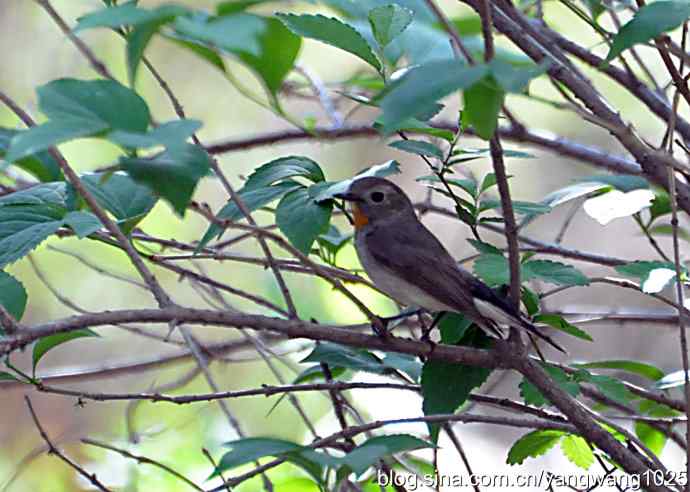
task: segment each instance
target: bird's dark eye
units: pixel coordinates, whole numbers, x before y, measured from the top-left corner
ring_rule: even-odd
[[[370,197],[373,202],[378,203],[382,202],[384,198],[384,193],[379,191],[375,191],[377,192],[373,192]]]

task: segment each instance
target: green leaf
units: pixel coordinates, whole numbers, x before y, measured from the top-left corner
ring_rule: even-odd
[[[218,17],[199,15],[192,18],[186,17],[178,17],[174,24],[175,32],[188,39],[221,49],[232,54],[239,52],[251,53],[255,56],[260,56],[261,50],[259,39],[260,34],[267,28],[263,18],[252,14],[240,13],[238,14]]]
[[[442,60],[431,62],[411,69],[403,76],[394,82],[384,91],[380,106],[383,111],[381,119],[384,133],[389,133],[397,129],[410,118],[433,105],[439,100],[455,91],[469,88],[486,75],[489,67],[482,65],[466,66],[456,60]]]
[[[248,178],[244,186],[244,190],[263,188],[287,178],[303,177],[313,182],[325,181],[325,177],[321,168],[318,163],[304,156],[289,156],[279,158],[262,165],[255,170]]]
[[[444,177],[445,180],[449,185],[461,188],[463,190],[469,194],[474,198],[477,193],[477,184],[474,180],[470,179],[464,179]],[[427,175],[416,178],[416,181],[422,182],[441,183],[441,181],[439,177],[435,175]]]
[[[533,431],[523,436],[515,442],[509,451],[507,459],[507,463],[512,465],[517,464],[522,464],[527,457],[537,457],[543,455],[557,444],[566,433],[562,431],[552,430],[540,430]]]
[[[369,11],[368,17],[372,30],[373,35],[380,47],[382,48],[389,44],[392,40],[402,33],[412,21],[414,13],[410,10],[395,4],[387,5],[375,8]]]
[[[292,384],[298,384],[312,381],[317,380],[324,380],[325,378],[321,365],[315,365],[308,368],[303,371],[294,379]],[[329,369],[334,380],[338,378],[345,373],[346,369],[342,367],[333,367]]]
[[[316,202],[321,202],[334,199],[334,195],[347,191],[354,180],[366,177],[385,177],[391,175],[400,173],[400,165],[396,160],[391,160],[380,164],[372,166],[360,172],[352,178],[336,182],[330,182],[318,183],[311,186],[309,190]]]
[[[300,36],[317,40],[351,53],[373,66],[377,71],[381,71],[381,64],[372,51],[371,47],[358,31],[351,26],[337,19],[326,17],[322,15],[301,15],[278,13],[278,17],[291,31]]]
[[[105,122],[89,119],[72,117],[62,119],[58,121],[49,121],[41,125],[32,127],[30,129],[18,132],[10,141],[10,146],[5,156],[5,160],[9,162],[15,162],[36,154],[42,153],[52,147],[61,143],[75,139],[95,135],[109,128]]]
[[[616,266],[614,270],[624,275],[639,278],[643,293],[656,293],[662,290],[675,278],[676,274],[675,265],[669,262],[653,261],[637,261],[628,264]],[[687,276],[687,270],[682,266],[681,271]]]
[[[39,245],[43,241],[58,230],[62,224],[65,211],[50,205],[15,205],[0,207],[0,269],[24,256]]]
[[[137,132],[145,132],[150,121],[149,111],[145,101],[138,94],[117,82],[112,80],[96,80],[58,79],[38,88],[39,108],[52,120],[59,120],[72,118],[83,119],[106,124],[109,129]]]
[[[498,116],[503,104],[505,97],[505,93],[498,85],[492,76],[488,76],[470,87],[463,92],[464,108],[462,114],[463,122],[473,127],[479,137],[485,140],[489,140],[493,135],[498,124]]]
[[[655,190],[654,192],[655,196],[649,209],[650,217],[650,223],[660,217],[671,213],[671,206],[669,194],[665,192],[660,190]]]
[[[46,336],[37,341],[34,345],[32,354],[33,370],[35,372],[37,365],[47,352],[58,346],[75,339],[86,337],[99,337],[98,334],[89,329],[81,329],[78,330]]]
[[[267,1],[268,0],[231,0],[222,2],[216,5],[216,10],[217,14],[221,16],[233,14],[244,11],[253,6],[258,5]]]
[[[636,190],[625,192],[618,190],[613,190],[585,201],[583,208],[588,215],[596,220],[602,225],[606,225],[614,219],[631,216],[650,206],[654,198],[654,194],[651,190],[645,189],[636,189]]]
[[[526,309],[529,316],[534,316],[540,309],[540,303],[539,296],[527,287],[521,286],[521,299]]]
[[[64,218],[64,223],[71,228],[80,239],[86,237],[100,229],[102,225],[99,219],[93,214],[89,212],[79,211],[71,211],[66,214]]]
[[[181,119],[163,123],[152,129],[147,133],[137,133],[118,130],[111,132],[107,135],[108,140],[129,149],[144,148],[148,148],[158,146],[172,147],[184,144],[191,135],[198,131],[202,124],[199,120],[187,119]]]
[[[22,382],[18,378],[8,372],[0,371],[0,383],[1,381]]]
[[[62,171],[52,155],[45,151],[32,154],[22,159],[16,160],[15,165],[32,175],[42,182],[58,181],[63,180]],[[3,157],[9,148],[11,139],[16,135],[20,133],[20,131],[12,129],[0,127],[0,158]]]
[[[638,421],[634,423],[634,430],[636,435],[655,455],[660,456],[665,446],[667,439],[665,434],[644,422]]]
[[[302,187],[300,184],[292,181],[285,181],[275,185],[254,189],[246,189],[246,187],[239,191],[238,194],[246,208],[250,212],[267,205],[271,202],[277,200],[287,193],[294,191]],[[245,217],[234,200],[230,200],[216,215],[217,219],[235,221]],[[197,246],[195,251],[197,252],[204,248],[214,237],[220,237],[224,229],[218,224],[212,223],[209,227]]]
[[[570,434],[564,437],[561,441],[561,450],[571,463],[586,470],[590,468],[594,461],[594,455],[586,440],[579,436]]]
[[[183,48],[215,67],[225,74],[225,63],[219,54],[213,49],[200,42],[177,33],[168,33],[161,36],[169,40],[178,46]]]
[[[593,341],[592,337],[586,332],[565,320],[562,316],[553,314],[539,314],[534,317],[533,322],[546,324],[571,335],[588,341]]]
[[[376,357],[371,353],[363,349],[357,349],[329,342],[320,342],[315,347],[311,353],[299,362],[322,362],[334,367],[342,367],[354,370],[378,374],[387,374],[392,372],[392,368],[385,365]]]
[[[0,304],[18,321],[20,321],[25,311],[28,298],[25,288],[20,281],[4,271],[0,271]]]
[[[587,379],[587,381],[595,385],[604,395],[613,400],[625,404],[629,403],[632,398],[634,397],[621,381],[613,377],[602,375],[590,375]]]
[[[441,341],[445,344],[455,344],[461,340],[465,335],[468,329],[473,323],[469,318],[459,313],[446,312],[443,316],[441,320],[438,324],[441,335]]]
[[[548,260],[531,260],[522,264],[523,275],[525,280],[537,278],[545,282],[561,285],[571,285],[584,286],[589,284],[589,279],[573,266]]]
[[[231,450],[224,454],[219,463],[215,471],[211,476],[216,476],[220,473],[257,460],[266,456],[280,456],[286,453],[299,450],[304,447],[296,443],[280,439],[266,438],[245,438],[234,441],[224,443],[224,446],[229,447]]]
[[[488,243],[474,239],[470,239],[466,240],[480,253],[491,254],[502,256],[503,252],[498,248]]]
[[[120,163],[123,168],[134,180],[147,186],[158,195],[170,203],[179,215],[183,216],[199,180],[208,174],[210,165],[208,156],[202,148],[191,144],[173,147],[152,158],[121,158]]]
[[[562,389],[575,398],[580,392],[580,386],[573,376],[568,374],[560,368],[546,364],[543,368],[555,383]],[[523,378],[522,382],[519,384],[520,394],[526,404],[541,407],[549,402],[534,385],[526,379]]]
[[[491,369],[448,363],[443,361],[427,360],[423,366],[421,380],[424,415],[451,413],[455,412],[459,406],[466,402],[472,390],[482,385],[491,373]],[[439,424],[429,424],[432,443],[438,442]],[[479,333],[480,341],[477,345],[484,346],[489,345],[483,332],[475,332],[471,334]]]
[[[191,11],[181,6],[173,5],[164,5],[152,10],[144,9],[136,6],[135,2],[129,2],[122,5],[99,10],[83,16],[77,19],[77,25],[74,29],[75,33],[83,30],[100,27],[117,28],[123,26],[134,26],[171,19],[179,15],[186,15]]]
[[[14,205],[44,205],[53,206],[57,208],[68,208],[68,190],[67,185],[63,182],[52,182],[38,184],[15,192],[0,196],[0,207]]]
[[[610,174],[603,175],[594,175],[578,179],[582,182],[593,182],[608,185],[618,190],[625,192],[641,189],[650,189],[650,184],[646,179],[640,176],[636,175]]]
[[[473,269],[474,273],[490,286],[508,284],[510,280],[510,274],[508,260],[501,254],[484,253],[473,263]]]
[[[574,364],[574,367],[589,369],[611,369],[625,371],[648,379],[652,381],[657,381],[663,378],[664,374],[662,370],[650,364],[632,360],[605,360],[578,364]]]
[[[551,63],[547,60],[537,65],[533,64],[517,65],[496,57],[490,64],[491,73],[494,79],[505,92],[518,93],[525,91],[530,81],[546,72]]]
[[[321,246],[334,255],[338,253],[342,248],[354,236],[351,234],[342,234],[336,226],[330,225],[327,232],[318,236],[317,240]]]
[[[394,368],[407,374],[413,381],[418,382],[421,376],[422,365],[418,358],[414,356],[392,352],[387,352],[384,357],[382,364],[390,368]]]
[[[537,215],[549,213],[552,209],[551,207],[542,203],[538,203],[515,200],[512,203],[514,213],[522,215]],[[501,202],[498,200],[483,200],[481,209],[501,209]]]
[[[351,451],[342,458],[342,462],[351,469],[356,475],[360,475],[366,471],[369,467],[375,464],[382,458],[402,452],[425,448],[434,447],[433,444],[408,434],[392,434],[383,436],[377,436],[369,439]]]
[[[330,221],[332,209],[332,203],[316,203],[306,188],[300,188],[286,194],[279,203],[276,210],[276,223],[283,234],[287,237],[291,244],[303,253],[308,255],[314,242],[319,235],[327,232]]]
[[[114,216],[124,233],[128,234],[151,210],[158,200],[147,186],[138,184],[129,176],[120,172],[108,175],[101,173],[85,175],[81,177],[82,182],[89,192],[93,195],[100,206],[104,208]]]
[[[606,61],[611,61],[623,51],[639,43],[644,43],[678,27],[690,17],[690,3],[684,0],[659,0],[639,8],[631,20],[624,25],[614,37]]]
[[[391,143],[389,146],[402,151],[424,156],[434,157],[440,160],[444,159],[443,151],[437,146],[429,142],[418,140],[407,139],[409,140],[402,140]]]

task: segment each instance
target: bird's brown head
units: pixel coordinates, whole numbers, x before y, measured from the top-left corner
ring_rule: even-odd
[[[356,179],[350,186],[347,192],[335,196],[352,202],[355,228],[359,229],[369,224],[375,224],[395,220],[400,217],[415,216],[413,205],[405,193],[395,184],[382,178],[372,177]]]

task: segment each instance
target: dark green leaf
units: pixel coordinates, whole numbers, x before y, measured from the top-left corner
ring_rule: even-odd
[[[620,380],[609,376],[601,375],[590,375],[587,381],[593,384],[606,396],[611,399],[627,405],[634,396]]]
[[[587,443],[587,441],[580,436],[569,434],[564,437],[561,442],[561,449],[570,462],[583,469],[588,470],[593,463],[595,458],[592,450]]]
[[[328,250],[331,254],[335,254],[353,237],[352,234],[342,234],[336,226],[330,225],[327,232],[318,236],[317,240],[321,246]]]
[[[188,119],[169,121],[159,125],[151,130],[147,133],[136,133],[118,130],[111,132],[107,135],[108,140],[127,148],[148,148],[158,146],[171,147],[183,145],[191,135],[195,133],[202,125],[201,121]]]
[[[32,175],[42,182],[59,181],[64,178],[58,164],[51,154],[45,152],[39,152],[21,159],[15,161],[15,165]],[[17,130],[0,127],[0,159],[4,156],[10,145],[10,140],[20,132]]]
[[[301,185],[292,181],[285,181],[275,185],[254,189],[248,190],[244,188],[238,192],[239,196],[249,212],[250,212],[267,205],[271,202],[277,200],[287,193],[299,189]],[[216,217],[220,220],[225,220],[236,221],[244,217],[243,213],[237,205],[235,201],[231,200],[219,211]],[[212,223],[209,227],[197,246],[196,250],[197,252],[204,248],[213,237],[220,237],[224,229],[218,224]]]
[[[660,217],[671,213],[671,207],[670,198],[667,192],[656,190],[654,191],[655,196],[649,209],[650,217],[650,223]]]
[[[572,285],[583,286],[589,284],[589,279],[573,266],[548,260],[531,260],[522,264],[523,275],[525,280],[537,278],[545,282],[561,285]]]
[[[18,321],[20,321],[24,313],[28,299],[26,291],[22,283],[6,272],[0,270],[0,304]]]
[[[533,431],[523,436],[515,442],[509,451],[507,459],[507,464],[522,464],[527,457],[537,457],[544,454],[558,443],[565,434],[563,431],[551,430],[540,430]]]
[[[533,322],[545,324],[576,337],[589,341],[593,341],[592,337],[586,332],[565,320],[562,316],[554,314],[539,314],[534,317]]]
[[[0,382],[2,381],[21,382],[18,378],[8,372],[0,371]]]
[[[5,156],[7,162],[15,162],[36,154],[40,154],[52,147],[61,143],[75,139],[94,135],[108,128],[105,122],[84,118],[68,117],[55,121],[49,121],[41,125],[32,127],[30,129],[18,132],[10,141],[10,146]]]
[[[498,255],[502,256],[503,252],[498,248],[488,243],[474,239],[468,239],[467,241],[479,252],[481,253]]]
[[[343,457],[342,462],[351,469],[356,475],[360,475],[366,471],[369,467],[377,463],[380,459],[400,452],[432,447],[434,447],[433,444],[410,435],[406,434],[392,434],[383,436],[377,436],[369,439]]]
[[[118,172],[111,175],[97,174],[89,174],[81,177],[83,183],[90,193],[93,194],[98,203],[115,217],[124,233],[128,234],[150,211],[156,203],[157,199],[147,186],[138,184],[126,174]]]
[[[223,471],[232,469],[266,456],[280,456],[286,453],[302,449],[302,446],[296,443],[280,439],[266,438],[246,438],[224,443],[224,446],[229,447],[230,451],[223,455],[215,471],[212,476],[216,476]]]
[[[0,207],[0,269],[23,257],[61,227],[65,210],[48,205],[16,205]]]
[[[552,209],[550,206],[538,203],[515,200],[512,203],[514,213],[522,215],[536,215],[549,213]],[[495,209],[501,209],[501,204],[499,200],[483,200],[481,208],[482,210]]]
[[[473,268],[474,273],[490,286],[508,284],[510,280],[510,274],[508,261],[503,255],[487,253],[483,253],[474,263]]]
[[[383,114],[381,119],[384,133],[389,133],[397,129],[410,118],[426,108],[428,108],[439,100],[455,91],[469,88],[487,74],[488,69],[486,65],[466,66],[456,60],[443,60],[428,63],[411,69],[402,77],[393,83],[385,91],[380,104]]]
[[[290,156],[279,158],[262,165],[255,170],[248,178],[243,189],[248,190],[266,187],[278,181],[288,178],[303,177],[313,182],[317,182],[324,181],[325,177],[321,168],[318,163],[304,156]]]
[[[631,20],[621,27],[618,33],[614,36],[613,41],[606,60],[611,61],[623,51],[637,44],[646,42],[678,27],[690,17],[690,3],[684,0],[659,0],[639,8]]]
[[[477,184],[474,180],[470,179],[464,179],[444,177],[445,180],[449,185],[459,187],[465,191],[473,197],[478,193],[476,188]],[[441,183],[441,179],[435,175],[428,175],[416,178],[416,181],[425,182],[437,183]]]
[[[240,13],[239,14],[217,17],[211,17],[199,15],[193,18],[183,17],[177,18],[174,25],[176,32],[186,38],[213,46],[230,53],[243,52],[250,53],[256,56],[260,56],[261,50],[259,39],[260,34],[267,28],[263,18],[252,14]]]
[[[15,205],[46,205],[53,206],[57,208],[68,208],[68,190],[65,182],[51,182],[38,184],[15,192],[0,196],[0,207]]]
[[[543,62],[538,65],[529,65],[521,66],[501,60],[497,58],[491,61],[490,67],[493,78],[502,89],[506,92],[519,93],[524,91],[531,80],[543,74],[548,70],[550,63],[548,60]]]
[[[46,353],[56,347],[72,340],[85,337],[99,337],[98,334],[89,329],[81,329],[78,330],[46,336],[37,341],[34,346],[32,355],[33,371],[35,372],[37,365]]]
[[[413,12],[396,4],[391,4],[375,8],[369,11],[368,18],[372,29],[373,35],[381,48],[385,47],[395,38],[403,32],[411,22],[413,18]]]
[[[391,372],[391,368],[381,363],[381,361],[368,351],[344,346],[329,342],[319,342],[309,355],[299,362],[322,362],[334,367],[343,367],[357,371],[361,371],[379,374],[386,374]]]
[[[303,253],[308,255],[314,242],[319,235],[327,232],[330,221],[332,209],[332,203],[317,203],[310,195],[306,188],[300,188],[286,194],[279,203],[276,210],[276,223],[281,231],[288,239],[292,245]]]
[[[438,325],[441,335],[441,341],[445,344],[455,344],[462,339],[473,322],[470,319],[459,313],[446,312]]]
[[[300,36],[318,40],[346,51],[362,59],[374,67],[377,71],[381,71],[381,65],[378,59],[374,54],[370,46],[358,31],[351,26],[337,19],[326,17],[322,15],[305,15],[285,14],[276,14],[291,31]]]
[[[209,172],[209,158],[205,151],[196,145],[186,144],[186,145],[169,148],[164,152],[152,158],[120,158],[120,164],[134,180],[147,186],[157,194],[170,203],[179,215],[183,216],[199,180]]]
[[[182,6],[170,5],[164,5],[155,9],[151,10],[144,9],[136,6],[135,2],[129,2],[123,5],[102,9],[88,14],[77,19],[77,25],[74,29],[75,32],[98,27],[104,27],[115,28],[127,25],[134,26],[173,19],[175,16],[188,14],[190,11]]]
[[[534,316],[540,309],[540,303],[539,296],[527,287],[521,286],[521,298],[529,316]]]
[[[556,384],[572,396],[575,397],[580,394],[580,387],[577,381],[575,381],[574,377],[568,374],[560,368],[554,366],[546,365],[543,368]],[[541,407],[549,402],[534,385],[526,379],[522,379],[524,380],[519,384],[520,394],[526,404]]]
[[[573,366],[586,369],[612,369],[624,371],[644,377],[653,381],[657,381],[663,378],[664,374],[662,370],[650,364],[632,360],[606,360],[602,361],[591,362],[580,364],[576,364]]]
[[[465,90],[463,93],[464,107],[462,114],[463,122],[473,127],[479,137],[488,140],[492,137],[498,124],[498,115],[503,105],[505,97],[505,93],[498,85],[492,76],[488,76]]]
[[[350,179],[336,182],[328,182],[320,183],[311,186],[309,190],[315,201],[320,202],[333,199],[335,194],[346,192],[354,180],[366,177],[385,177],[394,174],[400,174],[400,165],[396,160],[391,160],[380,164],[372,166],[362,171]]]
[[[644,177],[633,175],[622,175],[609,174],[605,175],[594,175],[578,179],[580,182],[587,183],[598,183],[608,185],[620,191],[627,192],[642,189],[649,189],[650,187],[649,183]]]
[[[65,224],[71,228],[80,239],[86,237],[100,229],[102,225],[99,219],[93,214],[89,212],[79,211],[71,211],[66,214],[64,218]]]
[[[418,358],[410,355],[391,352],[386,353],[382,362],[386,367],[394,368],[407,374],[413,381],[417,382],[421,376],[422,365]]]
[[[389,146],[405,152],[426,156],[435,157],[441,160],[444,158],[443,151],[437,146],[429,142],[418,140],[407,139],[409,140],[402,140],[391,143]]]
[[[216,6],[216,10],[217,14],[221,16],[235,14],[243,11],[253,6],[258,5],[267,1],[268,0],[230,0],[222,2]]]

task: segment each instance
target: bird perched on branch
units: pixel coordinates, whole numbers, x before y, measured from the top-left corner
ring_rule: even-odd
[[[458,265],[440,242],[418,219],[410,199],[396,184],[381,178],[368,177],[355,180],[346,192],[335,196],[351,203],[355,230],[355,246],[362,266],[377,287],[394,299],[405,305],[420,307],[431,312],[455,312],[465,315],[491,336],[504,338],[504,327],[509,326],[520,328],[541,338],[560,351],[565,352],[563,348],[539,330],[505,298]]]

